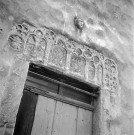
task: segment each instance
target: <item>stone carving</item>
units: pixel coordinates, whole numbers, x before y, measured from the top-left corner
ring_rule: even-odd
[[[98,64],[99,60],[98,56],[94,56],[93,59],[94,63],[97,64]]]
[[[28,57],[36,57],[34,53],[34,51],[36,43],[35,35],[33,34],[29,34],[27,38],[26,44],[26,48],[25,52]]]
[[[104,70],[105,71],[104,74],[105,81],[104,82],[107,87],[111,89],[109,90],[115,91],[113,90],[117,89],[117,81],[118,83],[117,78],[117,69],[114,61],[110,59],[105,59]]]
[[[102,79],[103,72],[103,69],[101,65],[100,64],[97,68],[97,82],[99,85],[103,85],[102,84],[103,77]]]
[[[85,69],[84,71],[86,62],[84,58],[84,57],[79,56],[76,54],[72,54],[71,58],[70,67],[70,71],[78,74],[84,76],[84,75]],[[80,53],[80,52],[79,51],[79,53]]]
[[[92,51],[90,49],[86,49],[84,52],[84,56],[88,58],[90,58],[92,55]]]
[[[94,62],[92,61],[89,62],[88,71],[88,79],[89,81],[93,81],[95,76],[95,69]]]
[[[42,31],[40,30],[36,30],[35,33],[36,36],[35,37],[36,43],[35,48],[34,52],[35,51],[36,60],[39,61],[37,60],[42,61],[43,61],[45,55],[45,51],[47,44],[46,38],[44,36]]]
[[[68,40],[66,40],[66,47],[69,53],[70,51],[71,53],[75,51],[76,46],[74,41],[70,39]]]
[[[43,29],[44,35],[44,36],[47,40],[47,42],[54,43],[52,44],[56,43],[56,36],[54,32],[48,29]]]
[[[24,23],[23,24],[19,24],[15,26],[13,30],[15,30],[13,31],[22,37],[25,42],[26,40],[27,35],[30,30],[29,25]]]
[[[16,51],[23,51],[24,47],[24,40],[22,39],[23,38],[18,35],[12,34],[14,35],[10,35],[8,41],[10,46]]]
[[[43,61],[41,60],[43,60],[45,55],[45,51],[47,44],[46,39],[43,38],[38,41],[40,42],[37,42],[36,47],[36,56],[37,60]]]
[[[53,45],[50,51],[49,58],[48,62],[51,63],[51,64],[64,69],[65,67],[67,55],[67,52],[65,48],[64,49],[65,43],[61,40],[59,40],[56,45]]]
[[[46,40],[43,36],[43,34],[40,30],[36,30],[35,33],[29,34],[27,37],[26,45],[26,49],[25,52],[27,56],[31,58],[32,57],[36,59],[38,61],[43,61],[44,55],[45,55],[45,51],[47,44]]]
[[[12,30],[9,36],[8,40],[9,44],[15,51],[20,51],[25,53],[23,54],[30,58],[30,60],[35,61],[42,61],[42,64],[47,64],[55,66],[61,69],[65,69],[64,70],[65,73],[68,66],[69,68],[68,74],[72,74],[77,77],[79,76],[83,77],[84,80],[93,83],[98,84],[104,88],[105,88],[113,92],[115,92],[118,87],[118,74],[117,67],[116,63],[112,60],[106,57],[102,54],[90,48],[85,45],[82,45],[76,42],[72,39],[70,39],[62,35],[56,33],[50,29],[46,28],[47,27],[40,28],[33,26],[30,25],[26,23],[22,23],[15,26]],[[74,22],[78,29],[82,29],[84,26],[84,22],[77,18],[75,18]],[[48,53],[48,58],[46,63],[43,63],[43,59],[44,61],[46,54],[45,55],[46,50]],[[87,77],[84,75],[87,74]],[[47,50],[49,47],[49,51]]]
[[[74,19],[74,24],[77,29],[81,31],[83,30],[84,26],[85,25],[83,20],[80,18],[76,16]]]

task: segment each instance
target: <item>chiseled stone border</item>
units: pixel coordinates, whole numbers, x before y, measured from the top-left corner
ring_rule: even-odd
[[[89,82],[93,84],[98,85],[113,92],[114,94],[118,88],[118,75],[117,66],[114,60],[110,59],[102,54],[84,45],[82,45],[76,42],[75,41],[64,36],[59,34],[55,34],[55,32],[50,29],[46,28],[43,28],[33,27],[25,23],[23,23],[15,26],[11,32],[10,36],[9,34],[8,42],[10,46],[14,51],[23,53],[27,58],[27,60],[34,61],[32,62],[37,61],[44,65],[54,67],[64,72],[64,73],[79,77],[87,82]]]
[[[109,125],[111,117],[114,117],[114,115],[111,111],[118,108],[118,102],[117,98],[119,97],[119,91],[118,72],[117,65],[114,60],[111,59],[85,45],[78,43],[72,39],[57,33],[50,29],[45,27],[38,27],[32,26],[24,22],[25,23],[19,24],[18,24],[12,28],[12,30],[9,35],[8,39],[8,43],[10,47],[15,53],[22,54],[26,59],[26,61],[36,62],[49,67],[62,71],[64,74],[78,78],[90,83],[96,86],[99,86],[101,91],[101,95],[99,103],[101,108],[100,111],[101,115],[100,126],[99,128],[103,128],[100,134],[104,134],[108,135],[112,131],[106,127]]]

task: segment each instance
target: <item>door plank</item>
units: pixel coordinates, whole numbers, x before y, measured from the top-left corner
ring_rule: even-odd
[[[57,101],[55,113],[55,115],[53,127],[52,135],[75,135],[76,130],[77,112],[77,107],[61,102]]]
[[[14,135],[31,135],[31,132],[33,124],[35,112],[36,106],[37,101],[38,97],[36,94],[26,91],[24,91],[23,94],[20,105],[19,110],[17,116],[15,128],[14,133]]]
[[[78,114],[77,127],[77,131],[76,135],[92,135],[92,112],[91,111],[80,108],[78,110]]]
[[[38,101],[36,109],[35,118],[33,126],[31,135],[51,135],[52,127],[53,120],[54,114],[55,105],[56,101],[52,99],[46,97],[40,96],[38,97]]]

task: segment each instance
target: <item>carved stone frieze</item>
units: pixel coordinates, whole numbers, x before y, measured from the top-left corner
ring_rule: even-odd
[[[35,27],[25,23],[23,23],[15,26],[11,32],[8,39],[8,42],[11,48],[15,51],[23,52],[24,55],[32,61],[41,61],[44,65],[57,67],[59,69],[64,70],[65,73],[78,77],[78,76],[82,78],[86,81],[100,86],[109,90],[115,93],[118,87],[118,75],[117,66],[115,62],[97,51],[90,48],[86,45],[83,45],[76,42],[72,39],[68,38],[65,36],[58,34],[52,30],[48,28],[44,27],[41,28]]]
[[[93,61],[89,61],[88,64],[88,80],[90,81],[94,81],[95,75],[95,69],[94,62]]]
[[[58,66],[56,67],[63,68],[64,69],[66,64],[67,52],[65,48],[64,49],[65,43],[61,40],[60,39],[57,43],[57,44],[52,45],[49,56],[48,62],[52,64],[53,65]]]
[[[85,68],[86,62],[85,58],[81,56],[78,55],[80,54],[77,54],[73,53],[71,57],[70,66],[70,71],[74,73],[76,73],[82,76],[84,76],[85,72]]]
[[[16,34],[12,34],[11,36],[10,34],[8,41],[11,47],[16,51],[23,51],[24,47],[24,41],[22,37]]]
[[[26,47],[25,51],[26,55],[30,57],[34,57],[35,56],[35,52],[36,42],[35,35],[33,34],[29,34],[27,37],[26,43],[25,47]]]
[[[97,83],[100,85],[102,85],[103,75],[103,70],[102,65],[98,65],[97,68],[97,72],[96,70],[97,74]]]

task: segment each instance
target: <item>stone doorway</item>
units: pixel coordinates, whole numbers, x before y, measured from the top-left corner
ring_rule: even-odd
[[[47,135],[53,134],[54,135],[61,135],[65,134],[74,135],[81,135],[79,134],[86,135],[92,135],[92,120],[94,105],[94,100],[96,100],[97,96],[98,89],[88,86],[88,85],[73,79],[56,73],[49,70],[44,70],[44,71],[46,75],[45,77],[41,72],[40,67],[33,64],[31,64],[28,74],[23,93],[23,95],[18,113],[16,123],[14,134],[15,135],[42,135],[43,133]]]

